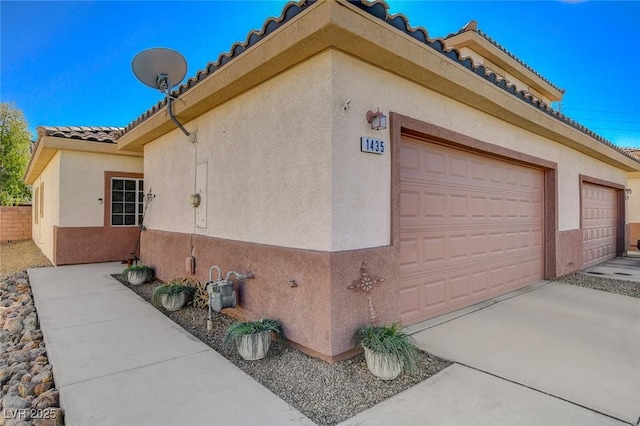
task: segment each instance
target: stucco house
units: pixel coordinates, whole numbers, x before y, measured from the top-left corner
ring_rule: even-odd
[[[628,172],[627,195],[627,216],[629,224],[629,237],[631,248],[635,251],[637,248],[637,243],[640,239],[640,171]],[[627,153],[640,160],[640,149],[628,147],[622,149]]]
[[[115,138],[120,128],[112,127],[90,127],[42,126],[37,128],[37,139],[25,177],[25,182],[33,187],[32,218],[32,238],[45,255],[56,265],[101,262],[128,259],[135,250],[139,234],[138,224],[142,213],[142,203],[138,201],[143,191],[143,165],[142,154],[118,150]]]
[[[368,295],[347,288],[362,278],[362,263],[375,284],[370,294],[378,322],[398,321],[407,326],[543,280],[556,277],[623,253],[629,243],[625,199],[627,173],[640,171],[638,160],[550,107],[564,92],[481,32],[473,22],[444,39],[430,39],[425,29],[412,27],[403,15],[388,15],[386,3],[327,1],[287,3],[280,17],[266,20],[263,26],[176,90],[175,115],[186,128],[198,136],[193,144],[165,113],[166,101],[160,102],[117,135],[118,151],[144,153],[145,188],[155,196],[147,208],[141,248],[142,261],[155,267],[159,279],[185,276],[185,257],[195,257],[195,277],[206,282],[210,266],[256,274],[254,279],[238,283],[239,305],[231,313],[245,318],[273,317],[282,321],[290,341],[305,352],[332,362],[353,354],[352,331],[369,320]],[[79,216],[59,213],[57,233]],[[100,226],[100,206],[93,204],[92,222],[80,226]],[[193,208],[189,196],[199,194],[201,203]],[[380,111],[387,123],[375,123]],[[45,180],[32,178],[36,186]]]

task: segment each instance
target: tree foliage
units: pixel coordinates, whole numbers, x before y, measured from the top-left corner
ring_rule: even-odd
[[[7,206],[20,204],[22,202],[30,200],[31,196],[30,188],[25,183],[23,179],[31,156],[30,152],[31,134],[28,130],[28,126],[22,112],[13,105],[6,103],[0,103],[0,205]]]

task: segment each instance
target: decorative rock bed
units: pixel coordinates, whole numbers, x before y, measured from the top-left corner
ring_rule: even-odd
[[[46,426],[63,425],[63,413],[59,405],[58,391],[55,389],[51,365],[48,360],[42,333],[39,328],[38,321],[27,273],[21,272],[0,279],[0,410],[0,426]]]
[[[636,282],[590,275],[586,273],[573,273],[557,278],[555,281],[607,292],[631,297],[640,298],[640,283]]]

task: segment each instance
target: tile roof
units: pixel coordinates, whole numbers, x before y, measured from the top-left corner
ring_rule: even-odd
[[[37,129],[39,137],[46,136],[60,137],[64,138],[81,140],[93,142],[108,143],[116,143],[118,134],[124,129],[120,127],[102,126],[39,126]]]
[[[372,2],[365,0],[351,2],[361,9],[423,43],[458,63],[472,72],[484,78],[493,84],[550,116],[566,124],[635,161],[640,162],[638,158],[622,150],[616,145],[584,126],[546,104],[523,90],[519,90],[512,84],[488,70],[482,65],[474,66],[471,58],[462,58],[460,52],[455,49],[447,49],[442,38],[430,39],[426,29],[422,27],[413,28],[409,24],[408,18],[401,14],[388,15],[387,10],[389,6],[382,0],[376,0]],[[506,50],[488,38],[488,40],[509,54]],[[514,56],[515,60],[521,61]]]
[[[624,152],[637,158],[640,158],[640,147],[619,147],[620,150]]]
[[[526,91],[518,90],[516,86],[487,69],[482,65],[475,66],[470,58],[462,58],[460,52],[455,49],[447,49],[443,38],[429,39],[427,30],[423,27],[412,28],[407,17],[400,13],[392,15],[388,14],[389,5],[383,0],[347,0],[353,5],[372,16],[401,31],[461,65],[477,75],[550,116],[566,124],[635,161],[640,162],[638,158],[622,150],[616,145],[584,126],[549,106]],[[233,44],[229,52],[219,55],[217,62],[210,62],[204,70],[198,71],[196,75],[180,86],[172,93],[176,96],[185,93],[209,75],[213,73],[254,45],[263,38],[289,21],[316,2],[316,0],[302,0],[298,2],[289,2],[283,8],[281,15],[277,18],[268,18],[264,23],[261,30],[251,31],[247,36],[245,41]],[[115,139],[120,137],[150,117],[166,105],[166,98],[155,105],[119,132]],[[475,31],[490,42],[554,87],[555,86],[497,43],[470,24],[459,31]]]
[[[477,28],[477,21],[473,20],[464,26],[456,33],[450,34],[444,37],[445,40],[468,31],[472,31],[479,35],[514,60],[537,76],[539,78],[560,92],[564,94],[565,90],[560,88],[554,84],[535,70],[525,63],[504,47],[498,43],[481,30]]]

